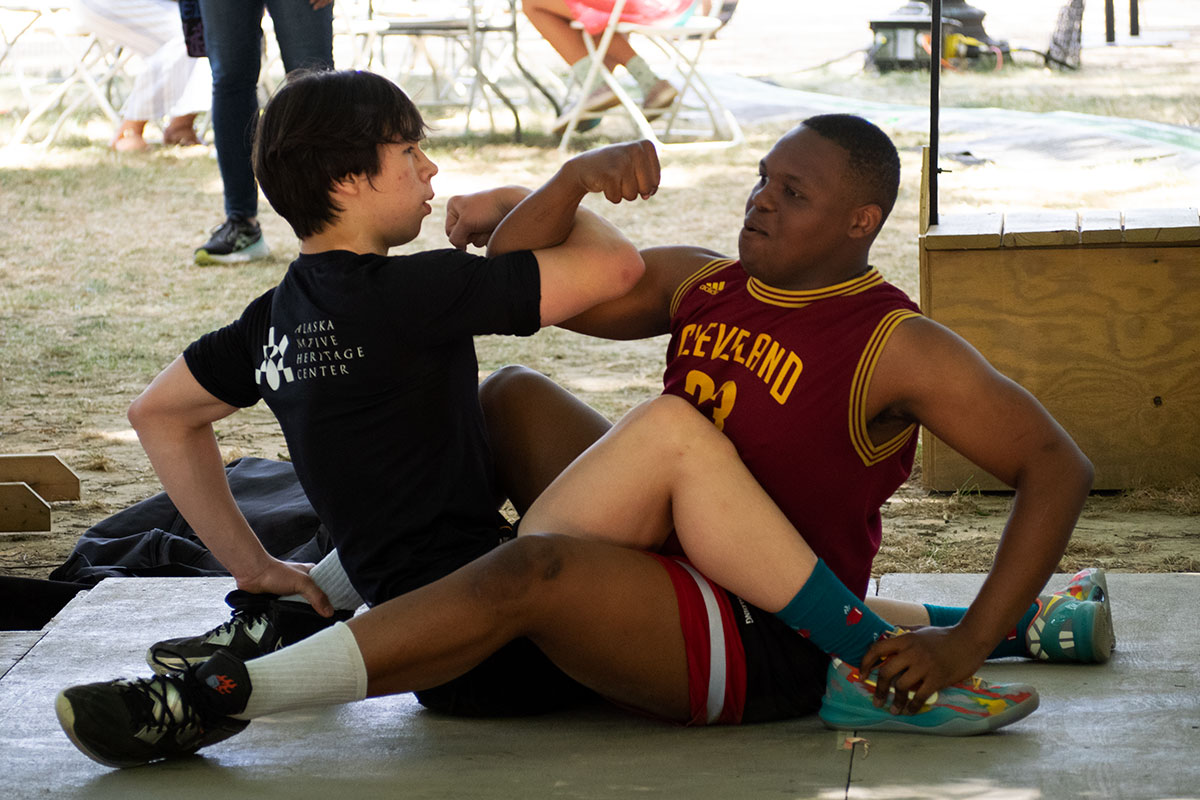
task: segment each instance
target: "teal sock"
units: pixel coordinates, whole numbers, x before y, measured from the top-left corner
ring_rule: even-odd
[[[1039,609],[1039,605],[1035,602],[1005,639],[999,643],[989,655],[987,659],[996,659],[1010,657],[1029,657],[1030,655],[1025,645],[1025,632]],[[924,604],[929,615],[931,626],[948,627],[957,624],[968,610],[964,607],[949,607]]]
[[[923,604],[930,618],[930,625],[937,627],[950,627],[956,624],[964,617],[967,610],[965,607],[950,607],[927,604]]]
[[[775,615],[791,628],[809,639],[823,651],[857,667],[868,649],[882,634],[895,629],[873,612],[839,580],[820,558],[811,575],[793,599]]]
[[[634,55],[624,66],[636,82],[643,95],[651,91],[660,79],[645,60],[639,55]]]

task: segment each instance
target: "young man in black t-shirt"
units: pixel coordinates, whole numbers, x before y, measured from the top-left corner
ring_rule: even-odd
[[[513,537],[511,526],[496,510],[492,460],[477,397],[476,333],[528,335],[629,290],[644,268],[637,250],[611,224],[578,206],[585,194],[602,191],[611,202],[649,197],[658,188],[658,160],[650,143],[623,144],[586,153],[571,159],[536,193],[510,186],[484,193],[485,203],[450,202],[447,231],[457,248],[390,256],[390,249],[413,240],[429,212],[436,166],[420,148],[426,128],[417,109],[396,85],[367,72],[316,72],[292,76],[259,126],[254,164],[263,192],[301,239],[300,253],[278,285],[252,301],[234,323],[201,337],[159,375],[130,408],[129,417],[166,491],[201,539],[237,580],[233,620],[211,632],[152,646],[148,656],[159,669],[180,669],[190,657],[218,643],[240,653],[272,650],[328,624],[317,615],[345,618],[364,602],[373,605],[437,579]],[[282,562],[266,553],[230,496],[211,424],[263,398],[279,419],[299,480],[342,556],[314,567]],[[465,253],[465,239],[480,227],[473,216],[501,217],[517,208],[491,238],[488,257]],[[547,678],[574,696],[580,689],[547,667]],[[526,642],[513,647],[546,664]]]
[[[617,145],[570,159],[538,192],[497,191],[493,202],[517,207],[511,224],[531,229],[521,218],[536,218],[544,239],[532,247],[504,249],[504,225],[493,238],[492,258],[453,249],[394,256],[388,250],[413,240],[429,212],[435,166],[420,148],[425,123],[405,94],[387,80],[364,72],[323,72],[292,79],[275,99],[276,114],[265,117],[258,132],[256,170],[265,195],[301,238],[300,254],[278,285],[250,303],[238,320],[197,340],[154,380],[130,408],[130,419],[167,493],[245,592],[301,595],[326,616],[331,605],[301,565],[283,563],[267,555],[229,496],[211,423],[263,398],[278,418],[302,485],[332,536],[359,596],[373,604],[429,582],[490,549],[511,533],[494,507],[490,457],[477,398],[477,368],[472,335],[493,333],[528,335],[629,290],[644,269],[639,254],[616,228],[577,205],[588,192],[603,191],[614,201],[649,196],[657,188],[658,160],[648,143]]]

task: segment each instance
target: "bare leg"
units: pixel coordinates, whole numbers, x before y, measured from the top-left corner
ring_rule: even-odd
[[[507,366],[490,375],[480,386],[479,395],[486,422],[500,489],[513,504],[519,514],[524,514],[532,503],[567,466],[613,426],[605,417],[542,374],[522,366]]]
[[[552,532],[607,541],[643,550],[658,550],[674,530],[690,560],[708,577],[766,611],[777,612],[789,603],[810,576],[817,560],[811,549],[742,463],[730,441],[684,399],[664,395],[631,411],[605,436],[568,467],[533,504],[521,522],[521,534]]]
[[[163,132],[163,143],[167,145],[191,146],[202,144],[194,128],[195,121],[197,114],[188,114],[171,118]]]
[[[481,384],[480,395],[496,462],[500,484],[520,514],[524,514],[532,503],[569,464],[609,430],[612,426],[603,416],[544,375],[523,366],[506,366],[492,374]],[[866,597],[866,605],[890,623],[901,627],[924,626],[931,624],[924,604],[879,597]]]
[[[129,152],[146,150],[148,146],[144,139],[144,130],[147,120],[123,120],[118,127],[111,143],[111,148],[118,152]]]
[[[645,554],[608,544],[556,536],[526,536],[505,545],[436,582],[375,607],[348,622],[364,657],[371,696],[432,688],[462,674],[515,637],[527,636],[570,676],[607,697],[666,718],[683,721],[689,718],[687,665],[674,590],[664,568]]]
[[[525,15],[544,38],[569,65],[573,65],[587,54],[580,31],[571,27],[572,16],[563,0],[524,0],[522,8]],[[624,35],[614,35],[605,59],[605,65],[610,71],[618,65],[625,65],[636,53]]]
[[[867,606],[873,611],[892,625],[907,628],[917,626],[928,626],[930,622],[929,614],[924,605],[920,603],[877,597],[868,596],[865,600]]]

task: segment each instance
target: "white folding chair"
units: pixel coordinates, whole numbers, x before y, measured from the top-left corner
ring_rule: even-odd
[[[465,128],[469,131],[472,112],[482,103],[495,130],[491,99],[498,99],[513,115],[516,140],[521,140],[521,122],[516,104],[499,84],[506,70],[515,69],[525,86],[536,88],[553,103],[553,98],[521,64],[516,43],[518,14],[515,0],[467,0],[457,3],[410,0],[341,0],[343,19],[335,28],[351,38],[354,65],[370,69],[378,59],[380,71],[393,76],[418,104],[463,106],[466,110]],[[400,36],[407,45],[400,66],[387,65],[387,41]]]
[[[22,75],[22,93],[29,108],[17,124],[8,144],[18,144],[27,140],[35,124],[52,112],[58,113],[49,130],[38,143],[43,146],[51,145],[68,119],[86,103],[91,103],[115,125],[120,121],[109,95],[114,82],[121,74],[132,53],[123,50],[117,45],[82,30],[70,9],[49,1],[35,1],[25,4],[6,3],[5,8],[31,12],[33,18],[14,36],[5,33],[5,50],[1,57],[9,57],[18,37],[40,34],[41,42],[52,44],[54,68],[65,75],[47,95],[39,100],[34,97],[38,88],[27,76]],[[68,101],[68,97],[78,86],[84,89]]]
[[[704,80],[697,67],[706,44],[724,23],[720,18],[696,14],[701,0],[697,0],[680,17],[654,24],[625,23],[619,19],[627,0],[616,0],[605,29],[597,43],[576,21],[572,26],[580,31],[592,62],[579,91],[580,98],[586,98],[602,79],[612,90],[642,137],[650,140],[659,148],[670,149],[728,147],[744,142],[744,135],[737,121]],[[610,71],[602,66],[613,37],[617,34],[633,35],[656,46],[679,82],[676,101],[652,123],[638,103],[633,100]],[[561,139],[559,150],[565,153],[580,120],[595,117],[584,112],[582,103],[577,103]]]

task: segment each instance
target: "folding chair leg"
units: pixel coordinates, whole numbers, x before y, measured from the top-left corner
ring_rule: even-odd
[[[107,53],[102,43],[93,34],[82,55],[74,64],[72,73],[47,97],[24,116],[14,131],[10,143],[19,144],[25,141],[33,125],[55,106],[59,104],[75,84],[82,83],[97,106],[115,125],[121,120],[100,85],[112,80],[129,59],[129,55],[118,49],[114,62],[106,68],[98,81],[91,71],[104,61]],[[43,148],[52,145],[65,122],[88,98],[84,95],[73,100],[60,113],[47,134],[39,143]],[[53,34],[65,53],[71,48],[58,31]]]
[[[597,77],[602,78],[616,96],[641,135],[655,144],[656,148],[691,149],[734,146],[744,142],[744,135],[735,118],[724,106],[698,71],[699,60],[705,46],[717,28],[707,18],[702,26],[694,23],[689,31],[688,23],[661,26],[625,24],[619,21],[625,0],[617,0],[610,14],[608,24],[597,43],[585,32],[581,31],[585,48],[593,61],[580,89],[581,102],[576,104],[559,146],[559,151],[565,154],[571,136],[576,132],[583,111],[582,102],[598,84]],[[602,66],[613,36],[619,31],[627,35],[637,33],[656,46],[669,61],[672,72],[678,73],[682,79],[675,102],[666,112],[665,127],[661,135],[655,131],[644,111],[619,84],[613,74]],[[712,137],[695,141],[675,142],[667,141],[671,136],[688,94],[695,96],[708,118]],[[691,58],[678,40],[693,34],[700,34]]]

